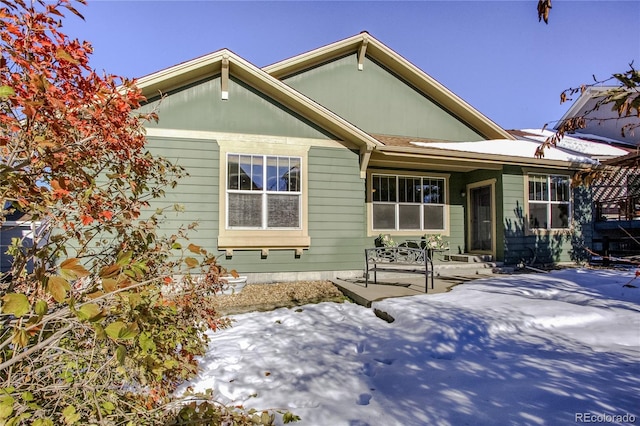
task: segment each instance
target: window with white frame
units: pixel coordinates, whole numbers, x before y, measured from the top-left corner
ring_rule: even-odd
[[[441,231],[445,229],[445,178],[435,177],[373,174],[371,183],[373,211],[373,230],[407,230],[430,231]]]
[[[529,229],[566,229],[570,227],[571,207],[571,199],[570,180],[569,176],[559,175],[552,175],[530,174],[528,177],[528,207]]]
[[[301,198],[302,194],[300,178],[302,161],[300,157],[271,155],[235,154],[229,153],[227,157],[227,228],[232,229],[299,229],[301,225]]]

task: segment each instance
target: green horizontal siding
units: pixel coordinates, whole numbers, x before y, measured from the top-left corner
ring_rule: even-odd
[[[366,231],[366,216],[364,200],[364,181],[359,178],[359,157],[357,153],[341,148],[312,147],[309,152],[308,165],[308,218],[311,247],[298,258],[293,250],[270,250],[266,259],[262,259],[260,250],[235,250],[230,260],[222,256],[220,263],[228,269],[234,269],[243,273],[262,273],[332,271],[362,269],[364,238]],[[167,191],[167,197],[151,202],[151,210],[173,204],[182,204],[186,210],[182,213],[169,212],[161,226],[164,233],[175,233],[180,227],[198,221],[198,227],[190,233],[190,241],[212,252],[222,254],[217,247],[217,238],[219,226],[219,151],[217,142],[209,140],[156,138],[149,138],[150,147],[154,153],[178,162],[190,175],[181,180],[175,189]]]
[[[465,229],[466,231],[466,218],[465,214],[466,204],[466,198],[460,196],[461,192],[466,191],[466,184],[464,181],[464,175],[460,173],[453,173],[449,180],[449,195],[450,213],[449,222],[450,235],[448,238],[449,246],[452,253],[464,253],[466,250]]]
[[[150,210],[153,211],[157,208],[178,204],[184,207],[184,212],[168,211],[165,216],[165,220],[160,224],[160,228],[164,234],[174,234],[181,228],[195,222],[199,223],[197,228],[190,232],[190,241],[203,247],[213,253],[217,253],[216,241],[218,232],[219,208],[217,183],[219,174],[219,149],[216,140],[209,140],[174,138],[148,137],[149,150],[155,155],[164,157],[185,168],[189,176],[180,179],[176,188],[166,190],[166,197],[151,202]]]
[[[586,249],[593,248],[593,241],[594,235],[593,226],[593,222],[595,214],[593,208],[593,193],[588,186],[580,186],[573,189],[574,203],[574,212],[573,212],[575,232],[571,237],[572,241],[572,249],[570,253],[571,260],[577,262],[585,262],[590,256]]]
[[[314,147],[309,152],[309,232],[311,239],[311,248],[302,256],[308,264],[309,271],[318,270],[333,271],[363,269],[363,257],[364,237],[366,233],[366,215],[364,198],[365,190],[365,181],[359,177],[359,155],[346,149]]]
[[[221,258],[222,266],[244,273],[268,273],[354,270],[363,269],[364,247],[373,245],[373,237],[367,237],[365,198],[365,182],[359,176],[359,155],[347,149],[314,146],[309,150],[308,165],[308,218],[311,246],[296,258],[294,250],[271,250],[264,260],[259,250],[235,250],[231,259]],[[452,173],[449,180],[450,237],[444,238],[449,241],[452,252],[466,252],[467,217],[467,200],[460,195],[468,184],[495,178],[498,219],[500,223],[497,228],[497,258],[511,264],[530,258],[533,252],[541,262],[565,262],[579,259],[591,238],[589,190],[579,189],[574,190],[574,233],[544,236],[526,235],[524,176],[521,168],[511,167],[503,171],[477,171],[469,173]],[[167,233],[172,233],[192,222],[198,222],[197,228],[190,233],[191,241],[214,253],[223,254],[216,246],[219,226],[219,152],[217,143],[213,140],[173,139],[153,137],[148,140],[153,152],[177,162],[187,169],[189,176],[181,180],[175,189],[167,191],[167,197],[152,202],[150,210],[181,203],[186,210],[181,213],[168,211],[160,229]],[[395,240],[402,241],[403,236],[396,236]]]

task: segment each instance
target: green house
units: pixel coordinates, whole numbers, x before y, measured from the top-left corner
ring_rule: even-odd
[[[421,239],[424,235],[439,234],[448,242],[450,258],[471,253],[510,265],[535,255],[540,262],[567,262],[581,260],[583,243],[589,241],[591,230],[591,204],[587,190],[570,187],[572,175],[591,159],[551,149],[542,159],[534,157],[536,143],[514,137],[411,63],[366,32],[351,37],[261,69],[226,49],[160,71],[137,81],[149,100],[144,109],[157,109],[160,121],[147,127],[150,150],[185,167],[189,174],[163,202],[184,204],[186,212],[167,222],[168,231],[195,220],[200,224],[192,236],[193,242],[223,256],[223,265],[254,276],[254,281],[316,279],[363,274],[365,248],[373,246],[377,235],[388,234],[396,241]]]

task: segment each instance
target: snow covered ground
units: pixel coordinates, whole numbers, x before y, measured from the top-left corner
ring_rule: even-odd
[[[303,418],[298,424],[323,426],[458,425],[491,425],[502,424],[559,425],[602,420],[606,423],[640,423],[640,288],[624,287],[633,277],[633,271],[568,270],[545,274],[498,276],[458,285],[450,293],[390,299],[373,304],[396,319],[390,324],[375,316],[373,310],[349,303],[325,303],[263,313],[249,313],[232,317],[237,321],[231,329],[211,334],[211,348],[202,361],[203,372],[191,384],[197,391],[213,387],[221,401],[251,407],[289,410]],[[630,284],[640,286],[640,277]]]

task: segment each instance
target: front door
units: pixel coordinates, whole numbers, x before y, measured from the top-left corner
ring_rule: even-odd
[[[471,188],[469,189],[470,213],[470,250],[478,252],[493,252],[493,218],[492,185],[486,185]]]

